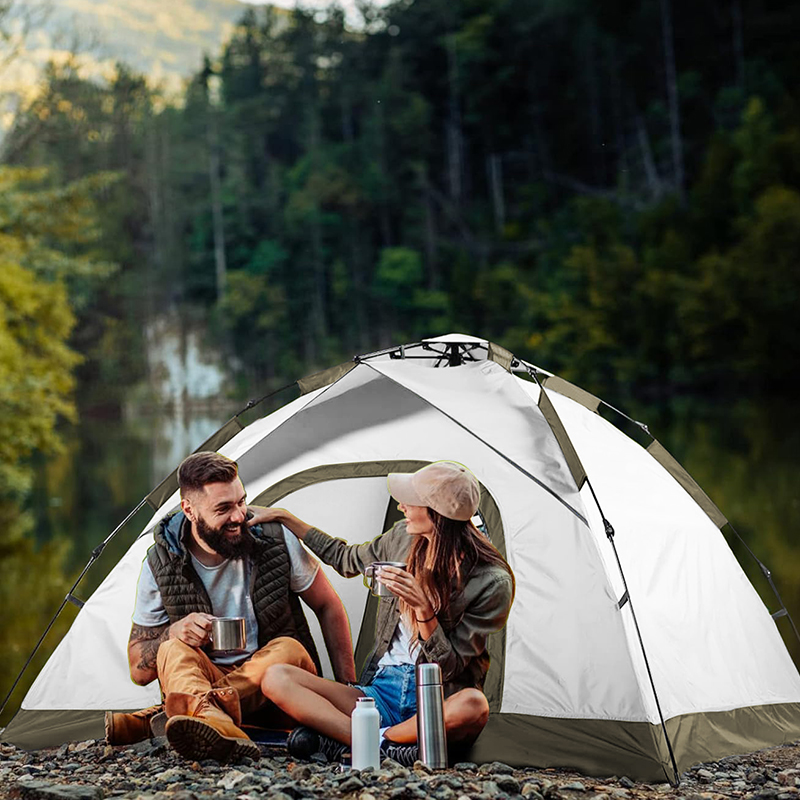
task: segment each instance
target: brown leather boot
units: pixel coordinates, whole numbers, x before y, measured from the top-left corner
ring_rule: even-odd
[[[106,742],[110,745],[125,745],[139,742],[152,737],[164,735],[164,728],[166,721],[163,704],[130,713],[105,711],[105,734]]]
[[[261,756],[257,745],[237,726],[241,724],[241,714],[238,695],[233,688],[219,688],[200,696],[180,693],[168,693],[165,704],[167,715],[166,734],[168,742],[180,755],[196,761],[211,758],[221,762],[238,759],[246,756],[257,759]]]

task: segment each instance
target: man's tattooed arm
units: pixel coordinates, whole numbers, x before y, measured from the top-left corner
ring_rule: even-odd
[[[160,644],[169,638],[169,623],[160,626],[152,627],[141,626],[134,623],[131,630],[128,645],[128,654],[131,677],[135,683],[142,685],[149,683],[157,677],[156,664],[156,657]]]

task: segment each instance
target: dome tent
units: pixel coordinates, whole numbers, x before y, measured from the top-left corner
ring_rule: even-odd
[[[643,780],[673,780],[691,764],[800,738],[800,678],[769,613],[737,563],[720,530],[728,520],[655,439],[644,449],[601,416],[599,399],[482,339],[454,334],[363,356],[299,382],[302,396],[243,429],[236,416],[202,449],[215,448],[236,460],[251,503],[284,506],[329,533],[352,542],[366,541],[388,527],[395,510],[384,481],[388,472],[411,471],[434,460],[451,459],[469,465],[482,485],[480,510],[488,535],[509,561],[517,579],[517,595],[506,628],[490,638],[491,665],[485,688],[492,715],[472,750],[472,760],[536,766],[568,766],[596,775],[624,774]],[[143,708],[159,700],[157,683],[141,688],[129,680],[126,650],[137,577],[156,522],[179,503],[174,473],[148,497],[156,514],[90,598],[32,686],[3,737],[28,748],[102,735],[103,711]],[[370,648],[374,610],[362,585],[326,571],[348,610],[359,665]],[[322,638],[312,614],[309,621],[319,644]]]

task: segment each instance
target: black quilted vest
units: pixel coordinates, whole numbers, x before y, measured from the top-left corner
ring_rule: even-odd
[[[319,657],[298,597],[290,588],[290,561],[281,526],[275,522],[250,528],[256,542],[251,558],[253,565],[250,591],[258,627],[258,647],[262,647],[275,638],[287,635],[296,639],[305,647],[321,675]],[[172,623],[194,612],[213,613],[209,597],[192,564],[185,538],[191,535],[190,524],[181,511],[164,518],[156,527],[154,533],[155,543],[148,549],[147,558],[162,597],[166,612]]]

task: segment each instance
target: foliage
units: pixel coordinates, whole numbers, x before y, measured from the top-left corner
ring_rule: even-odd
[[[45,89],[10,137],[9,148],[26,165],[48,165],[64,178],[103,181],[104,170],[114,169],[122,178],[102,188],[107,200],[96,243],[120,268],[119,279],[84,293],[75,340],[86,357],[81,384],[103,381],[119,386],[143,373],[135,321],[188,305],[204,311],[216,336],[253,384],[280,383],[354,353],[455,328],[479,333],[596,390],[664,392],[718,388],[727,375],[793,383],[791,310],[797,290],[790,266],[799,254],[792,229],[800,177],[800,105],[793,79],[796,55],[782,34],[800,15],[777,16],[748,0],[702,14],[676,0],[647,0],[633,9],[575,2],[400,0],[378,8],[363,4],[364,28],[347,27],[343,14],[248,8],[227,44],[187,84],[183,103],[169,106],[122,64],[108,83],[84,80],[70,64],[51,68]]]
[[[44,170],[0,167],[0,513],[4,521],[0,536],[0,605],[17,609],[21,583],[35,573],[41,581],[41,588],[0,635],[0,644],[8,656],[3,672],[19,669],[43,626],[65,592],[64,560],[69,548],[66,541],[54,541],[42,548],[35,547],[33,515],[25,509],[34,481],[33,453],[54,454],[61,446],[59,422],[75,420],[75,369],[82,359],[68,344],[76,321],[72,306],[79,305],[82,290],[75,289],[107,278],[112,268],[106,261],[92,259],[91,248],[96,241],[96,214],[91,193],[108,184],[108,176],[97,176],[53,189]]]

